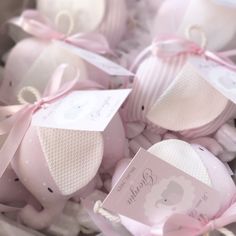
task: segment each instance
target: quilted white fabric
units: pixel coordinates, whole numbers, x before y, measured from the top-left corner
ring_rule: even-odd
[[[46,161],[47,161],[48,165],[51,175],[55,182],[57,186],[63,195],[68,195],[72,194],[83,187],[90,182],[97,172],[102,160],[103,154],[103,139],[101,133],[97,132],[79,131],[66,130],[62,129],[58,129],[44,128],[38,127],[37,129],[38,135]]]
[[[191,176],[195,178],[209,186],[212,186],[211,180],[209,176],[206,168],[199,157],[197,153],[196,153],[191,145],[183,141],[179,140],[173,140],[166,140],[156,144],[151,147],[148,151],[154,155],[175,167],[181,170]]]
[[[147,115],[147,118],[155,124],[167,129],[175,131],[181,131],[200,127],[209,123],[218,117],[224,110],[228,103],[228,99],[215,89],[207,82],[203,79],[190,63],[186,63],[182,70],[177,76],[175,80],[170,86],[156,102],[151,109]]]

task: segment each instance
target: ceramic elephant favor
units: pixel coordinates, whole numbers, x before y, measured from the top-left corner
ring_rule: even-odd
[[[218,192],[220,197],[220,209],[215,209],[212,213],[213,219],[218,217],[231,206],[235,196],[236,190],[235,184],[223,163],[205,148],[196,144],[191,145],[187,142],[175,139],[171,139],[157,143],[147,150],[157,157],[200,181]],[[191,193],[194,193],[192,184],[182,178],[182,176],[176,176],[168,181],[164,178],[158,182],[157,188],[154,185],[146,197],[147,202],[144,203],[144,208],[154,213],[153,207],[152,210],[148,207],[153,205],[156,207],[155,211],[156,213],[155,218],[152,214],[152,219],[157,218],[159,222],[159,229],[166,230],[162,228],[166,220],[174,214],[181,214],[183,210],[183,206],[186,210],[191,205],[187,204],[191,201]],[[124,216],[120,215],[121,221],[126,228],[135,236],[166,235],[170,234],[162,234],[161,231],[157,232],[158,225],[151,227],[140,223]],[[128,165],[130,161],[124,159],[118,163],[113,179],[113,186],[114,186]],[[187,231],[182,231],[180,235],[189,235],[194,236],[202,234],[197,231],[192,234]],[[203,228],[207,225],[208,222],[205,222]],[[181,206],[181,211],[178,211],[180,204]],[[189,190],[184,192],[184,188]],[[162,214],[158,215],[159,210]],[[159,208],[163,209],[160,211]],[[189,226],[191,228],[190,223]]]
[[[40,127],[31,123],[32,115],[43,109],[59,99],[62,99],[75,90],[94,90],[102,88],[97,84],[90,81],[81,81],[75,80],[59,88],[54,87],[63,76],[66,67],[61,65],[56,71],[46,91],[48,91],[44,98],[33,104],[26,105],[15,114],[2,123],[0,125],[5,125],[7,122],[9,130],[3,129],[9,134],[0,152],[3,157],[0,173],[2,177],[7,166],[11,165],[15,172],[18,178],[24,186],[41,205],[41,209],[37,209],[29,202],[20,210],[19,215],[20,220],[25,224],[36,229],[41,229],[49,226],[55,218],[63,209],[68,199],[75,197],[86,197],[85,193],[89,193],[93,191],[97,180],[96,176],[101,166],[104,172],[114,167],[118,160],[123,158],[125,150],[125,142],[124,131],[122,123],[118,113],[116,114],[108,125],[104,132],[75,130],[58,128]]]
[[[79,33],[98,32],[104,35],[108,40],[110,44],[113,48],[119,43],[126,31],[127,19],[128,14],[127,11],[126,0],[99,0],[93,1],[89,0],[85,1],[72,0],[66,1],[60,0],[48,6],[48,2],[44,0],[37,0],[37,8],[42,14],[51,19],[52,22],[55,22],[58,30],[64,33],[74,34]]]
[[[176,37],[168,38],[164,37],[154,41],[152,45],[141,53],[134,64],[133,69],[136,73],[135,78],[131,84],[132,90],[124,109],[124,119],[127,124],[137,123],[144,125],[140,132],[146,129],[153,130],[153,133],[164,135],[162,134],[168,131],[174,133],[178,137],[189,141],[209,136],[210,138],[224,123],[236,117],[236,107],[232,99],[229,99],[226,94],[221,92],[208,82],[204,78],[198,71],[193,63],[198,63],[206,57],[215,66],[221,65],[229,70],[232,75],[232,79],[236,66],[220,59],[221,62],[217,62],[207,56],[201,47],[191,41]]]
[[[184,0],[180,2],[178,1],[166,0],[161,6],[155,20],[153,35],[154,36],[165,34],[177,34],[183,37],[186,35],[186,29],[191,26],[196,25],[202,29],[206,36],[208,42],[207,47],[211,50],[217,51],[226,49],[229,50],[235,48],[236,28],[235,22],[236,16],[236,6],[233,1],[211,0]],[[197,42],[201,41],[199,32],[192,32],[192,38]],[[214,36],[218,33],[216,32],[222,32],[216,37]]]
[[[48,80],[51,76],[56,68],[61,64],[68,64],[80,69],[81,78],[95,81],[104,86],[104,88],[109,88],[111,84],[111,80],[109,75],[95,66],[82,59],[78,54],[66,48],[67,45],[73,46],[74,51],[78,47],[100,55],[105,54],[112,54],[109,45],[104,36],[97,34],[79,34],[68,37],[56,31],[54,25],[46,18],[41,15],[36,11],[32,10],[26,10],[19,18],[11,19],[10,24],[14,25],[30,35],[35,36],[19,41],[11,50],[7,58],[0,95],[1,101],[7,104],[18,104],[17,95],[23,87],[32,86],[38,89],[42,94],[47,84]],[[68,81],[71,74],[66,74],[63,81]],[[55,43],[55,40],[59,40],[62,44]]]

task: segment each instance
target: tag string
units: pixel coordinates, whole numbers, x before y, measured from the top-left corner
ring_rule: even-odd
[[[17,96],[17,99],[20,104],[23,105],[31,104],[30,102],[26,100],[24,95],[27,93],[33,95],[35,97],[35,101],[39,101],[41,98],[40,92],[35,88],[30,86],[26,86],[28,87],[23,87],[19,92]]]
[[[216,230],[225,236],[235,236],[235,234],[229,230],[225,228],[221,228]],[[210,233],[209,232],[203,235],[204,236],[210,236]]]
[[[201,37],[201,41],[200,46],[202,49],[206,50],[208,41],[207,38],[206,34],[202,27],[198,25],[193,25],[189,26],[186,30],[185,35],[188,40],[192,40],[192,33],[195,31],[197,31]]]
[[[235,236],[235,234],[229,230],[225,228],[222,228],[217,230],[222,234],[226,236]]]
[[[99,214],[108,220],[113,223],[120,223],[121,221],[119,216],[114,215],[106,210],[102,207],[102,203],[100,200],[96,202],[94,206],[94,209],[93,209],[96,214]]]

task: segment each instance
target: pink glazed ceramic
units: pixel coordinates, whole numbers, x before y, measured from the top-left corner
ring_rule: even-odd
[[[207,150],[203,147],[195,144],[191,145],[185,142],[180,140],[176,140],[172,139],[172,140],[163,141],[152,146],[148,151],[153,154],[165,161],[206,184],[217,191],[220,195],[221,202],[221,206],[219,211],[215,212],[215,216],[221,214],[229,207],[232,202],[236,190],[235,185],[225,166],[213,155]],[[120,216],[123,224],[134,236],[149,236],[160,235],[153,232],[153,229],[147,226],[126,217]],[[118,181],[120,175],[128,165],[129,161],[122,160],[118,165],[116,170],[112,181],[113,185]],[[187,155],[183,155],[184,152]],[[194,165],[191,163],[195,163]]]

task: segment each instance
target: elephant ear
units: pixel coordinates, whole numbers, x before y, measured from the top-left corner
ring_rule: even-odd
[[[102,160],[104,147],[103,144],[103,140],[102,136],[100,132],[79,131],[59,129],[45,128],[38,127],[37,129],[38,135],[40,142],[50,173],[58,188],[63,195],[68,195],[72,194],[86,185],[93,179],[97,172]]]
[[[213,186],[207,170],[205,166],[201,160],[198,154],[190,144],[186,142],[180,140],[170,139],[171,140],[166,140],[158,143],[152,146],[148,151],[149,152],[166,162],[193,177],[204,183],[209,186]]]
[[[228,99],[214,88],[206,81],[199,74],[190,63],[186,63],[174,81],[153,105],[147,114],[147,118],[155,124],[167,129],[175,131],[181,131],[200,127],[209,123],[218,117],[224,110],[228,103]]]

